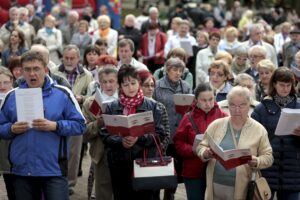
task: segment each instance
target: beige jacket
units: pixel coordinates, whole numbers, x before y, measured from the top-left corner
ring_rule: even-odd
[[[87,123],[87,129],[85,134],[84,135],[84,139],[90,142],[90,153],[92,161],[97,164],[103,159],[104,153],[104,145],[100,137],[100,136],[99,132],[101,128],[102,127],[97,124],[96,116],[92,113],[89,110],[90,107],[95,98],[96,97],[92,96],[86,99],[83,105],[82,110],[84,116],[85,116]]]
[[[79,65],[78,70],[79,70],[79,74],[76,78],[72,91],[74,94],[75,95],[81,95],[83,98],[83,103],[84,101],[87,93],[87,89],[89,85],[89,83],[93,81],[93,77],[91,73],[86,69],[81,66],[83,65]],[[51,72],[55,74],[57,74],[67,79],[66,74],[64,70],[64,66],[63,64],[59,66],[51,69]]]
[[[270,145],[266,129],[262,125],[251,118],[248,118],[242,130],[240,138],[238,142],[238,148],[250,148],[252,155],[257,157],[258,161],[257,168],[262,169],[267,168],[271,166],[273,162],[272,149]],[[208,142],[207,138],[207,134],[211,136],[217,144],[220,144],[225,135],[230,117],[218,119],[209,125],[205,133],[202,143],[204,145],[199,145],[197,148],[197,153],[200,158],[204,161],[208,161],[207,172],[206,170],[207,180],[207,186],[205,194],[205,200],[213,200],[213,177],[216,161],[215,159],[205,160],[203,156],[204,151],[207,149]],[[240,166],[236,168],[236,181],[235,187],[234,200],[242,200],[246,199],[247,187],[250,180],[251,175],[251,171],[249,165],[245,164]]]

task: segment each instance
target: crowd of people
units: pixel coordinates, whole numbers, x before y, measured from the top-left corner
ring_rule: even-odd
[[[3,176],[9,200],[50,200],[67,199],[76,192],[75,187],[82,172],[82,160],[88,148],[91,159],[87,188],[88,199],[107,200],[140,199],[159,200],[163,194],[165,200],[175,200],[176,188],[166,188],[162,194],[160,190],[134,190],[132,184],[133,160],[143,158],[146,150],[149,158],[158,157],[157,140],[164,156],[172,156],[174,160],[178,183],[184,183],[188,200],[221,200],[245,200],[252,171],[260,171],[267,180],[272,192],[271,200],[276,196],[278,200],[298,200],[300,189],[300,123],[294,130],[293,135],[278,136],[274,134],[283,108],[300,109],[300,103],[300,23],[296,14],[288,15],[278,8],[272,8],[269,15],[261,15],[241,6],[239,1],[235,1],[231,10],[226,10],[226,1],[219,0],[213,8],[210,4],[199,3],[196,7],[206,14],[196,20],[185,11],[182,4],[178,4],[171,12],[168,27],[160,20],[159,8],[152,6],[140,16],[125,15],[123,27],[115,31],[111,26],[111,18],[105,10],[96,17],[92,9],[86,6],[81,14],[67,7],[64,2],[54,7],[51,13],[42,17],[35,14],[35,6],[30,4],[24,7],[10,7],[9,20],[0,27],[0,47],[1,57],[0,78],[0,174]],[[126,116],[147,111],[153,112],[154,132],[148,132],[139,137],[115,135],[110,133],[105,124],[102,114]],[[19,120],[16,97],[21,89],[41,88],[44,118],[34,119],[30,122]],[[217,159],[208,142],[212,138],[223,150],[249,148],[252,159],[247,163],[227,171]],[[194,94],[195,98],[186,114],[176,112],[174,94]],[[96,113],[92,108],[98,96],[111,103]],[[195,147],[195,140],[199,135],[203,140]]]

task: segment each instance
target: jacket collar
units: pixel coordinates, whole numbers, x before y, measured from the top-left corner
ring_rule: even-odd
[[[51,92],[52,88],[52,87],[54,84],[54,82],[52,78],[50,78],[47,74],[44,79],[45,80],[42,89],[43,96],[45,96],[49,93]],[[28,88],[29,88],[29,87],[26,81],[25,82],[25,78],[24,80],[20,80],[20,82],[18,82],[19,86],[19,88],[24,88],[22,89]]]
[[[79,73],[80,74],[84,73],[84,70],[82,65],[80,64],[78,64],[77,67],[77,69]],[[59,71],[63,73],[65,73],[65,71],[64,64],[61,64],[58,69],[58,71]]]

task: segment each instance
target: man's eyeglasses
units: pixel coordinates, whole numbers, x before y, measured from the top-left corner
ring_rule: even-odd
[[[39,67],[35,67],[31,68],[23,68],[23,72],[27,73],[31,73],[32,72],[37,73],[41,71],[41,68]]]

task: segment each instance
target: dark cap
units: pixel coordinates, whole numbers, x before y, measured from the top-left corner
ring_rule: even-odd
[[[291,34],[300,34],[300,29],[296,28],[295,28],[291,30],[290,33]]]

